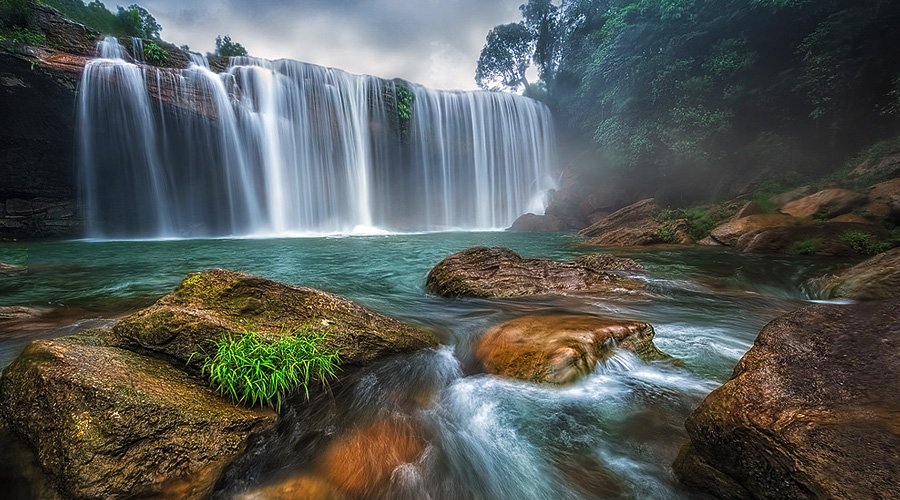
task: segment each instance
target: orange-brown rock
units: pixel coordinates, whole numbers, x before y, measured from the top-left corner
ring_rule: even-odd
[[[890,217],[894,221],[900,220],[900,178],[896,178],[874,185],[869,192],[869,197],[872,202],[876,204],[880,204],[887,207],[887,210],[882,209],[882,212],[887,212],[886,217]]]
[[[887,231],[879,225],[845,222],[828,222],[817,224],[804,224],[765,228],[747,233],[740,237],[735,247],[742,252],[755,253],[779,253],[833,256],[852,256],[858,253],[847,238],[848,233],[866,234],[876,241],[884,239],[887,235]]]
[[[710,232],[710,237],[718,243],[729,246],[735,246],[740,238],[745,234],[767,228],[788,226],[799,222],[796,218],[780,214],[757,214],[733,220],[716,227]]]
[[[444,259],[431,270],[426,281],[426,289],[433,294],[452,297],[513,297],[554,294],[595,294],[611,296],[628,295],[646,295],[644,283],[598,268],[601,264],[611,270],[628,268],[637,269],[639,265],[629,259],[606,257],[595,261],[583,256],[572,262],[558,262],[547,259],[533,259],[523,258],[510,249],[478,247],[461,251]]]
[[[486,372],[527,381],[556,384],[570,383],[592,372],[597,364],[611,356],[617,347],[633,351],[646,360],[665,359],[666,355],[657,350],[652,341],[654,334],[652,326],[645,322],[604,318],[590,315],[529,315],[505,322],[491,328],[478,340],[475,351]]]
[[[377,497],[389,487],[392,472],[399,466],[416,461],[424,450],[427,443],[419,430],[408,421],[399,417],[388,417],[352,430],[331,442],[320,458],[317,468],[326,479],[354,498],[365,498]]]
[[[621,209],[600,219],[590,226],[582,230],[577,234],[590,238],[584,244],[595,246],[623,247],[649,245],[663,243],[687,243],[689,239],[682,227],[676,224],[668,228],[668,232],[677,241],[668,241],[662,234],[664,225],[656,220],[660,212],[659,208],[653,199],[645,199]]]
[[[848,213],[829,219],[829,222],[844,222],[862,224],[869,224],[870,222],[868,219],[860,215],[853,213]]]
[[[769,323],[760,333],[750,351],[740,360],[730,380],[710,394],[690,416],[686,423],[689,440],[673,467],[677,477],[685,484],[727,499],[748,498],[895,498],[900,488],[897,455],[900,444],[900,299],[845,306],[817,305],[784,315]]]
[[[811,195],[793,201],[786,204],[781,208],[781,212],[794,217],[803,218],[818,216],[829,218],[847,213],[867,202],[866,196],[856,192],[844,189],[833,188],[820,191]]]
[[[879,300],[895,298],[900,298],[900,248],[896,248],[880,254],[835,275],[830,275],[814,280],[810,284],[812,289],[816,290],[824,298],[847,298],[860,301],[867,300]]]

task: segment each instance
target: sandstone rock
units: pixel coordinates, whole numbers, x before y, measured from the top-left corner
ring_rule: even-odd
[[[772,200],[778,207],[782,207],[788,203],[808,195],[812,193],[812,188],[809,186],[804,186],[779,194],[773,197]]]
[[[581,261],[561,263],[547,259],[527,259],[506,248],[476,247],[459,252],[444,259],[431,270],[426,281],[426,289],[430,292],[441,296],[488,297],[513,297],[549,294],[599,294],[613,296],[622,295],[645,294],[642,282],[595,269],[597,265],[634,266],[618,259],[614,262],[604,263],[597,261],[591,261],[591,257],[582,257]]]
[[[338,437],[328,445],[319,462],[318,468],[327,479],[353,498],[379,498],[389,485],[392,473],[398,467],[404,464],[415,462],[425,449],[426,443],[418,429],[409,421],[396,417],[388,417],[358,428]]]
[[[192,366],[202,363],[211,342],[226,334],[241,334],[251,327],[258,332],[278,336],[307,325],[328,331],[325,347],[339,352],[342,365],[365,365],[387,356],[437,345],[438,341],[434,334],[382,315],[335,295],[310,288],[292,286],[245,274],[218,269],[188,275],[174,292],[161,298],[152,306],[123,319],[114,329],[124,346],[157,352],[183,363],[191,362]]]
[[[275,414],[270,411],[254,410],[232,405],[181,371],[164,362],[103,344],[102,333],[75,336],[34,342],[6,369],[0,382],[0,415],[36,450],[38,460],[67,498],[120,498],[152,495],[164,497],[202,497],[209,494],[223,471],[235,457],[243,452],[251,435],[269,430],[274,426]]]
[[[852,213],[848,213],[829,219],[829,222],[842,222],[862,224],[868,224],[871,222],[864,217],[860,215]]]
[[[605,253],[592,253],[578,256],[573,262],[590,269],[601,272],[606,271],[632,271],[637,272],[644,271],[644,267],[640,264],[632,259],[620,257]]]
[[[742,358],[729,381],[710,394],[685,422],[690,440],[674,465],[675,473],[684,484],[707,491],[721,498],[894,498],[900,489],[896,451],[900,445],[900,384],[900,301],[896,300],[847,306],[819,305],[792,312],[771,322],[761,331],[752,349]]]
[[[605,217],[579,232],[579,236],[590,237],[586,244],[601,246],[636,246],[663,242],[659,235],[661,224],[655,220],[660,210],[653,199],[646,199],[623,208]]]
[[[870,224],[863,224],[843,222],[829,222],[820,224],[807,224],[765,228],[747,233],[740,237],[735,247],[741,251],[751,253],[778,253],[801,254],[832,256],[848,256],[855,255],[856,251],[850,246],[846,238],[847,233],[862,233],[870,235],[876,240],[883,240],[887,235],[886,230],[882,227]]]
[[[753,215],[759,215],[765,213],[762,207],[755,201],[752,200],[743,205],[743,206],[732,219],[736,220]]]
[[[824,277],[813,281],[811,288],[818,290],[821,296],[825,298],[847,298],[857,300],[878,300],[894,298],[900,298],[900,248],[895,248],[875,256],[841,273]]]
[[[527,213],[517,218],[508,230],[516,232],[556,232],[568,229],[568,225],[558,218],[551,215],[536,215],[531,213]]]
[[[724,246],[724,245],[716,240],[711,236],[707,236],[707,237],[697,242],[698,245],[705,246],[719,247]]]
[[[869,192],[869,198],[875,204],[879,204],[887,207],[887,210],[881,208],[881,213],[886,213],[885,217],[889,217],[894,221],[900,221],[900,178],[896,178],[874,185]]]
[[[666,359],[665,355],[657,350],[652,341],[654,331],[651,325],[643,322],[611,319],[588,315],[535,315],[520,317],[493,327],[478,340],[475,353],[488,373],[535,382],[558,384],[570,383],[592,372],[597,364],[611,356],[616,347],[633,351],[646,360]]]
[[[710,234],[710,238],[721,244],[729,246],[735,246],[740,238],[745,234],[767,228],[776,227],[780,227],[798,223],[799,221],[792,217],[779,214],[759,214],[736,219],[725,223],[713,229]]]
[[[781,208],[781,212],[794,217],[805,218],[817,216],[828,217],[834,217],[851,211],[867,202],[867,196],[845,189],[827,189],[788,203]]]

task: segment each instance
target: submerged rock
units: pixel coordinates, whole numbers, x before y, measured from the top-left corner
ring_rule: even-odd
[[[271,429],[276,421],[274,412],[238,407],[224,400],[196,380],[165,362],[104,344],[103,340],[87,333],[59,339],[35,341],[6,369],[0,382],[0,413],[14,431],[36,450],[38,460],[66,497],[79,498],[129,497],[154,495],[164,497],[201,497],[209,494],[223,471],[237,455],[244,451],[251,436]]]
[[[640,358],[649,361],[669,358],[658,350],[652,341],[655,332],[650,324],[637,321],[611,319],[588,315],[561,314],[557,315],[530,315],[507,321],[488,330],[478,341],[475,351],[484,368],[488,373],[535,382],[558,384],[570,383],[592,372],[597,364],[610,357],[617,347],[635,352]]]
[[[676,474],[684,484],[702,489],[722,498],[893,498],[900,487],[897,458],[900,441],[900,301],[893,300],[848,306],[824,305],[808,307],[775,319],[761,331],[751,350],[742,358],[729,381],[709,395],[685,422],[690,439],[674,466]]]
[[[836,275],[830,275],[814,280],[811,284],[811,288],[818,291],[823,298],[847,298],[855,300],[878,300],[894,298],[900,298],[900,248],[895,248],[869,259]]]
[[[342,365],[365,365],[387,356],[437,345],[439,340],[431,333],[377,313],[333,294],[309,288],[292,286],[246,274],[218,269],[188,275],[175,291],[157,301],[154,305],[124,319],[113,328],[125,346],[156,352],[183,363],[201,364],[214,340],[229,334],[240,334],[250,329],[266,334],[279,335],[307,326],[329,332],[324,346],[339,353]]]
[[[443,296],[456,296],[489,298],[494,297],[514,297],[534,295],[576,293],[614,295],[627,294],[646,294],[644,283],[599,269],[601,263],[609,270],[629,268],[636,269],[640,266],[632,260],[613,257],[582,257],[572,262],[559,262],[547,259],[536,259],[523,258],[511,250],[504,248],[477,247],[461,251],[444,259],[431,270],[426,281],[426,288],[429,292]]]

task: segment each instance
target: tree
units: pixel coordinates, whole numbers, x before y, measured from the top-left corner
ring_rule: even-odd
[[[528,86],[526,75],[534,50],[534,43],[530,31],[521,23],[510,23],[497,26],[490,31],[486,39],[486,43],[480,54],[475,75],[476,82],[480,88],[492,90],[501,90],[506,89],[515,91]]]
[[[159,39],[159,34],[161,30],[161,26],[149,12],[139,5],[134,4],[126,8],[119,7],[117,16],[130,34],[141,38],[150,39]]]
[[[539,77],[546,83],[551,83],[558,68],[561,44],[561,28],[559,8],[551,3],[550,0],[529,0],[528,3],[520,6],[520,11],[523,17],[523,24],[528,30],[534,43],[533,62],[537,65]]]
[[[216,37],[216,46],[215,55],[226,57],[237,56],[247,56],[247,50],[239,43],[233,41],[229,35],[221,35]]]

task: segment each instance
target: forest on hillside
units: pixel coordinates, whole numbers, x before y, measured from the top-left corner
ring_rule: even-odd
[[[675,203],[719,197],[718,189],[735,191],[760,182],[789,184],[831,173],[872,147],[878,151],[900,147],[896,139],[900,117],[900,59],[895,54],[900,42],[900,3],[887,0],[565,0],[560,4],[545,0],[531,0],[520,7],[522,19],[491,29],[477,66],[476,81],[485,89],[519,91],[550,105],[567,140],[565,161],[591,179],[617,174],[635,180],[654,178],[670,188],[657,193]],[[531,65],[538,69],[539,82],[528,82],[526,72]]]

